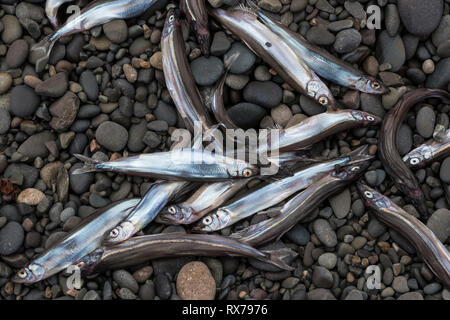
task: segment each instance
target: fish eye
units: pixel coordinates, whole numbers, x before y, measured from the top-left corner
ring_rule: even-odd
[[[379,83],[375,81],[374,81],[372,82],[371,83],[371,87],[374,89],[380,89],[381,86],[380,83]]]
[[[169,22],[173,22],[175,18],[173,15],[169,17]]]
[[[212,222],[212,218],[210,217],[205,217],[203,220],[203,224],[207,226],[211,224]]]
[[[169,206],[168,212],[171,214],[176,214],[177,211],[175,207],[171,206],[170,208]]]
[[[374,117],[370,116],[369,116],[366,118],[370,121],[374,121],[375,120]]]
[[[367,191],[363,193],[365,194],[364,195],[368,198],[370,199],[373,198],[373,194],[371,192]]]
[[[243,176],[246,177],[250,177],[252,175],[252,171],[250,169],[247,169],[243,170]]]
[[[322,105],[327,105],[329,101],[328,98],[324,97],[322,97],[319,99],[319,103]]]
[[[119,230],[117,228],[113,229],[110,233],[110,237],[115,238],[119,235]]]
[[[410,162],[412,165],[416,165],[420,162],[418,158],[414,158],[413,159],[412,158]]]
[[[25,269],[23,269],[19,271],[18,274],[19,278],[25,279],[27,277],[27,273]]]
[[[268,47],[272,47],[272,44],[270,42],[266,42],[265,45]]]

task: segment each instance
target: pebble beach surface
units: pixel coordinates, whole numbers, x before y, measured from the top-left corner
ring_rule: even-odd
[[[44,13],[44,0],[0,0],[0,261],[0,300],[32,300],[39,299],[72,300],[235,299],[311,300],[450,300],[450,291],[440,283],[407,240],[371,215],[353,185],[324,202],[307,221],[298,224],[279,240],[262,249],[290,247],[299,255],[292,261],[293,271],[285,271],[253,259],[188,257],[159,259],[126,269],[114,270],[83,277],[80,289],[68,289],[66,274],[62,273],[30,286],[16,284],[10,280],[20,268],[72,230],[97,209],[119,200],[145,196],[153,180],[108,173],[71,174],[83,165],[72,155],[88,153],[93,159],[105,161],[131,155],[169,150],[173,131],[184,126],[164,82],[160,42],[168,1],[162,0],[153,10],[133,19],[114,21],[60,40],[55,46],[46,65],[41,65],[30,52],[33,45],[53,31]],[[450,90],[450,0],[360,0],[257,0],[257,4],[278,18],[282,24],[370,75],[380,78],[391,91],[381,96],[366,94],[328,83],[340,107],[364,110],[383,118],[406,91],[422,87]],[[207,105],[214,85],[224,72],[224,61],[237,52],[241,53],[227,76],[224,99],[231,119],[242,129],[255,128],[289,127],[326,110],[322,106],[295,91],[245,45],[210,19],[211,44],[209,57],[202,55],[194,33],[183,23],[183,33],[188,57],[194,78]],[[448,248],[450,243],[450,206],[444,192],[450,183],[450,158],[445,158],[414,172],[425,194],[430,215],[427,225]],[[404,155],[450,125],[450,106],[429,100],[414,107],[399,130],[397,140],[400,154]],[[354,129],[331,137],[313,146],[309,153],[311,157],[335,158],[361,145],[369,145],[370,153],[376,155],[380,127]],[[386,195],[412,215],[419,216],[417,211],[394,186],[376,157],[363,177],[366,183]],[[166,226],[153,222],[137,235],[188,231],[183,226]],[[256,215],[218,232],[225,236],[264,219],[265,215]],[[368,288],[366,268],[371,265],[379,266],[381,281],[379,289]],[[374,4],[380,11],[380,29],[368,29]],[[236,0],[207,0],[209,5],[217,8],[236,4]],[[261,181],[251,181],[252,187]]]

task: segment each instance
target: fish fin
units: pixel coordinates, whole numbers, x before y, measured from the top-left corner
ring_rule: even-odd
[[[240,54],[239,52],[235,52],[230,56],[226,58],[225,57],[224,66],[225,70],[225,74],[228,74],[230,70],[231,67],[235,61],[239,58]]]
[[[256,213],[256,215],[262,215],[264,214],[270,216],[271,218],[280,215],[280,210],[284,207],[280,206],[278,207],[276,207]]]
[[[289,152],[282,154],[278,155],[277,157],[269,156],[266,159],[272,163],[276,165],[280,165],[283,166],[289,164],[295,164],[299,162],[304,163],[317,163],[322,161],[320,160],[307,157],[299,151],[295,151],[293,152]]]
[[[291,257],[295,258],[297,255],[294,251],[288,248],[282,248],[284,249],[272,250],[264,250],[260,252],[262,252],[268,256],[268,260],[274,265],[284,270],[292,271],[294,268],[288,265],[284,260],[286,258]]]
[[[74,154],[75,157],[79,160],[83,162],[84,162],[84,166],[81,168],[74,170],[73,173],[74,175],[80,174],[94,172],[98,171],[98,170],[95,166],[100,163],[100,161],[92,159],[88,157],[84,156],[80,154]]]

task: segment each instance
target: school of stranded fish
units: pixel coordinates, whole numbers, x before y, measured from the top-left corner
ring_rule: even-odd
[[[290,173],[272,180],[264,186],[234,201],[230,201],[252,178],[261,177],[262,164],[250,164],[231,155],[206,151],[201,140],[195,140],[193,147],[183,148],[180,144],[171,151],[140,155],[107,162],[98,162],[81,155],[76,156],[86,164],[77,173],[105,171],[158,179],[142,199],[128,199],[103,208],[16,274],[14,282],[29,284],[43,280],[75,264],[87,273],[135,265],[156,258],[188,255],[205,256],[234,256],[255,258],[286,270],[293,270],[282,259],[296,253],[288,249],[268,251],[257,250],[259,246],[278,238],[313,212],[323,201],[354,181],[366,205],[378,219],[407,238],[433,272],[446,287],[450,289],[450,253],[425,224],[406,212],[382,194],[357,181],[373,159],[366,145],[334,160],[307,159],[297,153],[334,134],[357,127],[382,125],[378,156],[400,192],[410,199],[426,222],[428,214],[423,193],[411,169],[424,166],[450,154],[450,131],[412,151],[402,159],[397,151],[396,138],[397,132],[407,113],[414,105],[426,99],[437,98],[446,103],[450,103],[450,93],[441,90],[417,89],[405,94],[383,121],[378,117],[362,111],[337,109],[335,99],[320,77],[352,89],[371,94],[383,94],[388,91],[381,82],[358,71],[322,49],[307,42],[304,38],[273,19],[251,2],[225,10],[207,8],[204,0],[180,0],[180,9],[196,34],[203,53],[209,55],[210,37],[208,29],[208,15],[244,42],[294,89],[327,107],[327,111],[311,117],[288,129],[279,129],[279,143],[266,142],[255,150],[261,154],[267,154],[268,163],[277,163],[281,171]],[[211,107],[215,120],[203,103],[191,72],[182,35],[179,10],[170,4],[161,40],[164,75],[169,92],[188,129],[192,132],[197,122],[210,133],[210,140],[220,152],[221,143],[217,128],[234,129],[238,128],[227,115],[222,96],[227,71],[215,87]],[[80,15],[61,25],[57,17],[59,6],[71,0],[48,0],[46,6],[48,18],[57,30],[33,48],[48,57],[55,42],[62,37],[89,29],[117,18],[125,19],[135,17],[153,6],[159,0],[97,0],[85,7]],[[154,220],[166,224],[194,224],[189,234],[172,233],[132,237]],[[219,230],[264,210],[272,211],[272,217],[226,237],[206,233]],[[292,173],[289,166],[302,161],[310,163]],[[177,198],[196,189],[185,202],[177,203]],[[228,71],[237,56],[233,56],[225,64]],[[276,157],[270,155],[274,149],[280,152]],[[288,199],[282,207],[275,206]]]

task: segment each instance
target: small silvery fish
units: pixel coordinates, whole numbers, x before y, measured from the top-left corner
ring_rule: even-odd
[[[117,224],[128,216],[131,211],[138,203],[140,199],[132,199],[116,203],[100,210],[84,220],[83,223],[67,234],[64,238],[41,254],[41,255],[17,273],[13,279],[14,282],[30,284],[40,281],[60,272],[70,266],[77,263],[85,256],[101,247],[101,243],[108,234]]]
[[[160,213],[156,220],[163,223],[180,224],[190,224],[198,220],[208,213],[215,209],[224,203],[246,186],[249,180],[243,179],[235,180],[215,183],[205,184],[199,189],[187,200],[178,204],[171,205]]]
[[[192,229],[195,231],[208,232],[220,230],[233,224],[256,213],[271,207],[281,202],[297,192],[306,188],[311,184],[317,181],[330,172],[335,170],[335,166],[343,166],[365,162],[373,157],[368,155],[366,147],[361,147],[348,155],[337,159],[326,161],[303,168],[298,171],[292,176],[271,183],[209,214],[205,217]]]
[[[253,258],[269,263],[283,270],[294,270],[282,260],[290,256],[295,258],[296,254],[292,250],[287,248],[275,250],[263,251],[258,250],[248,245],[229,238],[215,235],[186,234],[182,233],[164,233],[152,235],[142,236],[132,238],[124,242],[108,247],[104,247],[85,257],[81,262],[83,265],[82,271],[89,273],[94,272],[99,272],[104,270],[124,268],[142,263],[149,260],[168,257],[187,256],[204,256],[208,257],[225,256]]]
[[[387,197],[363,184],[358,183],[357,188],[367,207],[369,207],[377,219],[384,223],[398,232],[403,236],[414,246],[431,270],[442,282],[450,290],[450,253],[442,243],[430,229],[416,218],[405,211]]]
[[[205,150],[183,149],[171,150],[173,151],[138,155],[139,156],[129,157],[107,162],[99,162],[81,155],[74,155],[79,159],[85,162],[85,166],[74,171],[73,174],[79,174],[89,172],[107,171],[131,175],[141,176],[167,180],[212,181],[217,181],[226,180],[234,178],[248,178],[258,175],[260,171],[256,165],[252,165],[242,160],[232,158],[224,156]]]
[[[299,222],[307,217],[321,204],[328,198],[350,183],[356,180],[369,166],[369,161],[345,167],[338,172],[332,172],[310,186],[305,190],[296,195],[283,206],[279,211],[277,209],[278,216],[265,220],[230,235],[230,237],[253,246],[259,246],[272,240],[281,238],[287,232]]]
[[[285,39],[277,35],[261,22],[257,15],[251,10],[240,7],[236,7],[229,10],[217,9],[211,9],[209,12],[211,16],[245,43],[253,51],[274,69],[291,87],[300,92],[305,94],[330,110],[336,110],[336,102],[330,90],[316,74],[304,63],[299,54]]]
[[[444,101],[450,101],[450,94],[443,90],[438,90],[422,88],[413,90],[405,94],[384,118],[380,132],[379,143],[379,156],[387,173],[393,180],[397,188],[410,199],[421,215],[425,220],[428,216],[428,209],[425,200],[425,196],[416,177],[409,167],[404,162],[398,151],[397,144],[397,134],[401,124],[403,123],[410,109],[420,102],[432,98],[438,98]]]
[[[70,19],[56,31],[46,37],[39,43],[32,48],[32,51],[41,52],[41,56],[48,57],[56,41],[62,37],[81,32],[106,23],[115,19],[126,19],[136,17],[143,13],[160,0],[98,0],[91,3],[81,10],[80,14]]]
[[[135,234],[147,226],[160,212],[172,197],[179,192],[189,184],[189,182],[167,181],[159,181],[153,185],[150,189],[125,220],[124,220],[110,232],[104,243],[105,245],[109,245],[127,240]]]
[[[308,118],[293,126],[286,129],[280,130],[278,142],[274,144],[269,141],[264,145],[260,146],[257,150],[261,153],[266,153],[273,149],[278,149],[280,153],[294,150],[298,150],[310,147],[314,144],[328,137],[343,131],[358,127],[371,126],[381,123],[381,118],[366,112],[355,110],[338,110],[318,114]]]
[[[425,143],[413,150],[403,157],[403,160],[409,167],[414,169],[423,167],[432,162],[441,159],[450,155],[450,130],[447,130],[444,137],[443,137],[442,141],[437,141],[433,139]]]
[[[342,61],[323,49],[310,43],[299,34],[286,27],[280,23],[274,20],[257,7],[252,5],[253,1],[248,1],[257,15],[266,26],[272,31],[284,39],[298,51],[304,62],[320,76],[342,86],[370,94],[377,94],[379,95],[387,93],[387,88],[379,81],[374,78],[364,74],[346,63]]]

